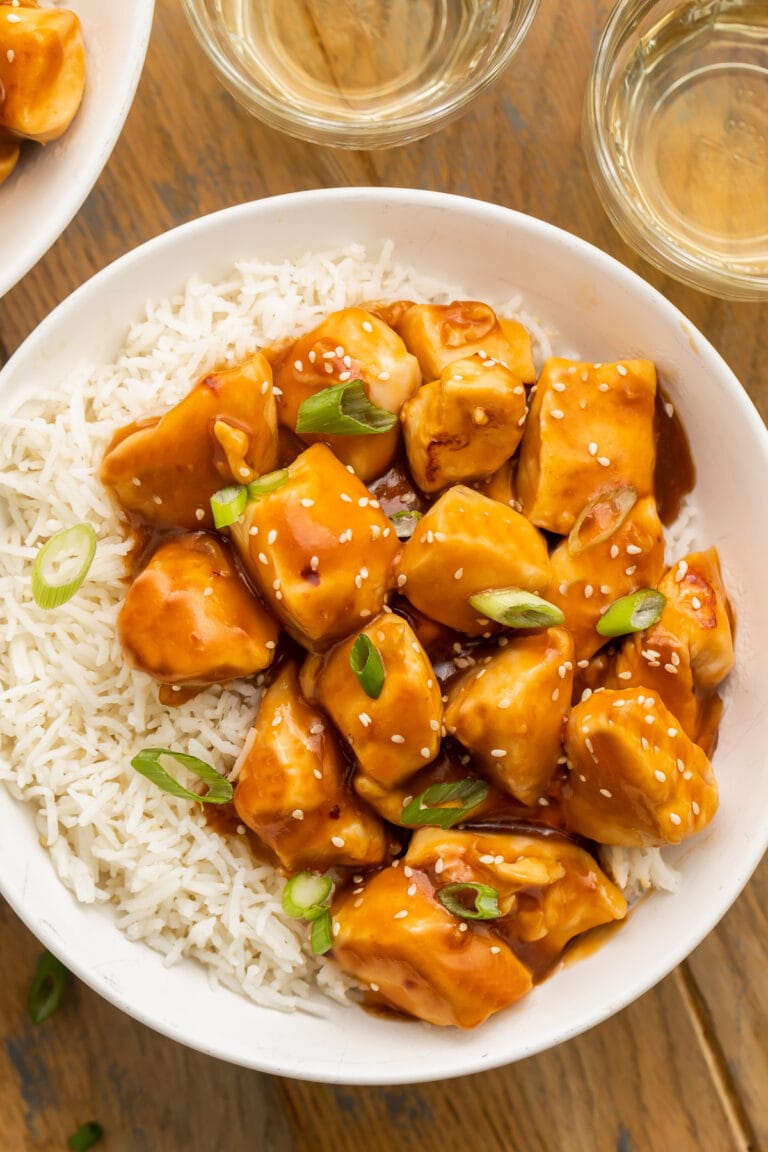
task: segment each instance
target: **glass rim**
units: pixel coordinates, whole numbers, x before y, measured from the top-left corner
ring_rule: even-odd
[[[478,95],[495,84],[521,46],[529,31],[539,8],[540,0],[515,0],[515,8],[509,20],[511,27],[500,46],[482,72],[458,92],[425,110],[409,113],[393,118],[376,120],[374,113],[369,120],[362,116],[345,120],[333,120],[288,106],[263,88],[257,89],[245,79],[233,56],[226,51],[226,39],[219,34],[212,9],[217,0],[182,0],[182,6],[195,37],[216,71],[223,85],[245,109],[271,127],[312,143],[346,148],[389,147],[407,143],[436,131],[461,114]]]

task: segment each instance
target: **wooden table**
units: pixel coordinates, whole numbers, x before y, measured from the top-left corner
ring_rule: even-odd
[[[63,1150],[67,1136],[85,1120],[98,1119],[106,1129],[105,1152],[375,1152],[475,1152],[725,1152],[768,1149],[768,918],[768,866],[764,865],[721,925],[677,971],[620,1015],[558,1049],[501,1070],[454,1081],[407,1088],[346,1088],[296,1082],[243,1071],[182,1048],[130,1019],[79,985],[56,1016],[37,1030],[27,1020],[24,1000],[40,947],[9,910],[0,903],[0,1037],[0,1149],[4,1152]],[[268,130],[242,112],[217,84],[186,27],[178,0],[158,0],[153,36],[135,104],[110,162],[76,220],[38,266],[0,302],[0,359],[7,358],[41,319],[88,276],[147,238],[201,214],[243,201],[299,189],[340,185],[415,186],[464,194],[514,207],[581,235],[637,269],[699,326],[730,363],[764,415],[768,412],[768,383],[762,370],[768,351],[768,305],[729,304],[693,292],[655,272],[626,247],[612,228],[591,187],[580,147],[580,113],[592,52],[613,0],[545,0],[524,49],[494,91],[481,97],[461,121],[422,143],[382,153],[347,152],[311,147]]]

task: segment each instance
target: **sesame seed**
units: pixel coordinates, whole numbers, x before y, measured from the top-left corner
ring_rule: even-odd
[[[304,819],[304,813],[302,809],[298,808],[292,811],[292,816],[295,820],[300,821]]]
[[[351,372],[346,370],[340,373],[338,378],[340,382],[345,382],[349,380],[351,376]]]
[[[363,330],[369,333],[373,333],[373,326],[370,321],[364,320],[361,325]]]
[[[582,693],[581,698],[581,702],[583,702],[590,698],[591,695],[593,694],[591,688],[585,688]],[[553,692],[553,700],[557,698]],[[559,694],[559,692],[556,688],[555,692]]]
[[[678,666],[680,662],[680,658],[677,652],[672,652],[670,656],[671,663],[676,666]]]
[[[276,542],[277,536],[277,529],[271,529],[268,534],[267,539],[268,545],[272,545]]]
[[[587,749],[591,754],[594,753],[594,749],[593,744],[590,738],[585,739],[585,745]]]
[[[468,925],[463,922],[459,924],[458,928],[459,932],[465,933],[464,932],[468,931]]]
[[[381,381],[388,381],[390,377],[390,373],[387,371],[383,371],[378,374],[378,379]]]
[[[651,715],[649,714],[644,716],[644,721],[648,724],[652,724],[655,722],[655,718]]]
[[[430,759],[431,755],[431,752],[429,748],[425,746],[420,749],[420,753],[422,757],[426,760]]]
[[[259,562],[267,566],[268,562],[267,556],[263,552],[259,552],[258,557]]]
[[[213,588],[211,587],[206,587],[203,592],[204,597],[208,597],[213,596]]]
[[[564,412],[559,409],[553,409],[549,412],[551,417],[556,420],[562,420],[564,417]]]
[[[491,756],[495,758],[504,758],[507,754],[507,750],[505,749],[496,748],[491,750]]]
[[[679,772],[683,773],[685,768],[685,763],[679,756],[676,760],[676,766]]]
[[[440,725],[438,721],[433,719],[429,722],[431,730],[436,732],[440,730]]]
[[[598,463],[599,464],[604,467],[609,467],[611,463],[610,458],[604,456],[600,456],[596,458]]]
[[[631,544],[627,544],[626,549],[627,554],[632,555],[637,555],[642,553],[642,548],[636,545],[629,543]]]
[[[6,58],[9,63],[13,63],[15,57],[15,53],[13,49],[9,48],[6,52]]]
[[[622,364],[620,363],[616,365],[616,370],[619,375],[623,377],[627,376],[627,368]]]
[[[358,499],[358,506],[362,508],[367,506],[369,502],[369,497],[362,497]]]
[[[584,594],[585,598],[589,599],[593,595],[594,589],[591,584],[586,584],[584,588]]]
[[[310,508],[314,506],[315,502],[312,498],[305,497],[300,500],[301,505],[306,508]]]
[[[435,863],[434,870],[436,874],[442,874],[444,867],[444,862],[442,858],[438,858]]]
[[[345,493],[340,493],[339,496],[342,501],[348,503],[352,503],[352,497]]]
[[[483,864],[490,865],[494,863],[494,858],[493,854],[484,854],[479,857],[479,862]]]
[[[332,836],[331,841],[332,845],[338,848],[342,848],[345,846],[345,842],[343,838],[339,836]]]
[[[492,955],[496,955],[500,953],[501,949],[498,945],[492,945],[489,950]]]
[[[406,584],[407,580],[406,574],[402,573],[397,577],[397,586],[402,587]]]
[[[600,382],[597,387],[598,391],[603,392],[609,392],[609,385],[604,382]]]
[[[677,826],[681,824],[681,819],[680,815],[672,811],[669,815],[669,819],[672,824]]]
[[[393,915],[393,919],[405,919],[408,915],[408,910],[402,909]]]
[[[545,797],[539,797],[537,801],[538,805],[544,807],[549,807],[549,800]]]
[[[9,14],[7,17],[7,21],[10,23],[17,23],[21,22],[21,17],[15,14]]]
[[[162,498],[158,495],[154,495],[152,498],[153,502],[158,506],[162,504]]]
[[[695,596],[691,598],[691,605],[695,610],[699,610],[701,607],[701,601],[699,597]]]
[[[678,730],[672,726],[667,729],[667,735],[673,738],[678,735]]]
[[[642,749],[646,751],[650,748],[650,744],[648,740],[645,736],[641,736],[641,745]]]
[[[197,508],[195,511],[195,516],[198,521],[202,520],[205,516],[205,512],[203,508]]]
[[[415,895],[418,889],[416,883],[412,883],[407,890],[407,896],[411,896]]]
[[[589,659],[582,659],[577,662],[576,667],[580,669],[586,669],[589,665]]]
[[[362,906],[363,902],[363,897],[359,895],[353,902],[353,907],[358,908]],[[371,985],[373,990],[378,990],[378,986]]]
[[[700,806],[696,801],[692,801],[691,806],[694,815],[698,816],[700,813]]]
[[[275,593],[275,599],[279,601],[283,600],[283,594],[281,590],[277,590]]]
[[[609,595],[611,591],[610,585],[604,584],[600,584],[600,591],[602,595]]]
[[[407,879],[413,876],[413,869],[407,864],[403,866],[403,872]]]
[[[625,570],[625,575],[631,576],[635,573],[637,569],[637,565],[630,565]]]
[[[276,646],[276,642],[271,640],[267,641],[266,640],[265,647],[269,650],[273,650]]]
[[[686,560],[680,560],[677,567],[674,578],[675,582],[681,582],[688,571],[688,564]]]
[[[558,591],[561,596],[567,595],[568,591],[568,583],[564,581],[559,584]]]
[[[623,680],[627,680],[631,679],[632,675],[631,671],[625,671],[618,673],[618,678]]]
[[[393,734],[390,739],[392,743],[399,744],[405,744],[405,738],[400,734]]]
[[[555,688],[552,692],[551,696],[551,700],[554,702],[559,699],[560,692],[559,688]]]
[[[269,388],[269,383],[267,380],[263,380],[261,386],[260,390],[262,395],[266,394]]]
[[[670,663],[664,663],[664,670],[671,674],[678,674],[678,668],[674,664]]]
[[[316,572],[319,566],[319,559],[317,555],[313,555],[310,559],[310,567],[311,571]]]
[[[318,768],[313,768],[313,774],[316,779],[321,780],[323,779],[323,775],[322,771]]]
[[[314,364],[316,360],[316,351],[313,349],[309,351],[308,356],[310,363]]]
[[[365,712],[361,712],[358,717],[359,721],[364,727],[368,727],[372,722],[371,717]]]
[[[381,534],[382,530],[379,525],[374,524],[370,526],[370,533],[372,541],[376,541]]]
[[[372,611],[369,609],[362,609],[359,614],[360,618],[367,618],[372,615]]]
[[[566,384],[561,381],[555,381],[552,385],[553,390],[559,393],[566,391]]]
[[[613,544],[610,549],[610,557],[613,559],[617,558],[619,554],[619,548],[617,544]]]
[[[249,528],[249,536],[254,537],[257,535],[259,530],[257,526],[254,525]]]
[[[596,442],[590,442],[588,445],[588,451],[591,456],[596,456],[598,451],[598,446]]]
[[[662,783],[666,781],[666,774],[659,769],[654,770],[654,775],[657,781],[662,782]]]
[[[618,708],[626,706],[626,700],[622,699],[618,699],[612,702],[612,706]]]
[[[606,798],[612,798],[612,793],[609,789],[605,788],[600,788],[599,790],[600,794]]]

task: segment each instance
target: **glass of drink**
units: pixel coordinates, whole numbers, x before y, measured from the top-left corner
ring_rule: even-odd
[[[215,66],[223,84],[249,111],[274,127],[306,140],[338,146],[364,148],[396,145],[422,137],[459,115],[479,92],[494,83],[511,59],[532,23],[539,0],[184,0],[184,6],[194,32]]]
[[[768,3],[764,0],[621,0],[612,12],[597,49],[585,109],[584,140],[587,159],[598,192],[612,220],[627,241],[655,265],[676,278],[718,296],[739,299],[768,299]]]

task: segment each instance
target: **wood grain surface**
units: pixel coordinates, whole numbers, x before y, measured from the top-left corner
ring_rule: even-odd
[[[26,1018],[26,992],[41,948],[8,908],[0,903],[0,1152],[57,1152],[80,1124],[93,1118],[105,1127],[104,1152],[409,1152],[744,1152],[768,1149],[768,918],[768,867],[765,863],[717,930],[664,982],[612,1020],[557,1049],[506,1068],[459,1080],[411,1087],[351,1088],[289,1081],[244,1071],[182,1048],[122,1014],[81,985],[71,985],[60,1012],[37,1029]],[[40,263],[0,303],[0,361],[8,357],[46,314],[89,276],[137,244],[181,222],[238,202],[305,188],[360,185],[410,186],[448,191],[497,202],[550,221],[591,241],[635,269],[682,309],[724,355],[765,417],[768,412],[768,305],[731,304],[691,291],[655,271],[625,246],[606,218],[589,181],[580,142],[581,110],[592,53],[613,0],[543,0],[530,37],[496,88],[482,96],[461,120],[422,142],[380,153],[316,148],[273,132],[246,115],[218,85],[186,26],[178,0],[159,0],[147,62],[132,111],[108,166],[74,222]]]

